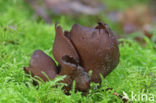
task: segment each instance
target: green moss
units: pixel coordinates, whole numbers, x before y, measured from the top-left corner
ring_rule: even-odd
[[[120,63],[118,66],[110,75],[103,79],[102,83],[101,88],[97,89],[96,86],[97,84],[92,83],[90,91],[87,96],[81,96],[81,92],[74,93],[74,89],[69,96],[65,95],[61,89],[62,85],[61,85],[57,88],[52,88],[53,85],[57,84],[58,80],[62,79],[62,77],[56,79],[52,81],[45,83],[40,82],[39,88],[32,85],[32,78],[25,74],[22,67],[28,66],[31,56],[34,50],[39,49],[43,50],[52,57],[52,46],[55,34],[54,26],[48,25],[42,21],[36,22],[36,19],[33,18],[31,10],[27,9],[29,7],[22,1],[12,0],[2,0],[0,3],[0,13],[2,14],[0,17],[0,103],[51,103],[55,102],[68,103],[72,102],[87,103],[93,103],[98,102],[105,103],[110,102],[108,103],[117,102],[119,103],[123,101],[116,96],[112,95],[113,91],[105,91],[106,88],[112,88],[118,93],[122,94],[124,90],[130,97],[132,90],[136,93],[142,92],[145,93],[151,93],[156,96],[155,86],[156,66],[156,52],[153,48],[152,43],[146,38],[147,43],[147,47],[142,47],[134,41],[126,40],[119,40],[125,43],[120,45],[120,50],[121,56]],[[75,21],[70,17],[61,16],[58,20],[61,25],[68,30],[72,27],[71,26]],[[94,24],[89,21],[86,21],[87,17],[83,17],[83,20],[79,19],[76,21],[86,25]],[[57,21],[57,19],[54,20]]]

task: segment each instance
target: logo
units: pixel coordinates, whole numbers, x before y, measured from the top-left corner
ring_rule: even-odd
[[[141,93],[135,93],[132,91],[131,90],[131,94],[129,97],[128,95],[124,90],[123,92],[123,96],[124,94],[123,98],[126,99],[130,100],[131,101],[140,101],[144,102],[148,101],[151,102],[155,101],[155,96],[153,94],[147,93],[149,94]]]

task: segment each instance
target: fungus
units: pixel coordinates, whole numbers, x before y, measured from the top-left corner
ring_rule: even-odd
[[[59,82],[65,83],[68,85],[63,88],[67,91],[71,90],[73,80],[77,81],[76,82],[76,90],[83,91],[83,92],[88,91],[90,85],[90,81],[98,83],[101,83],[100,73],[105,77],[118,65],[119,61],[120,54],[119,53],[118,44],[117,40],[115,36],[108,26],[107,24],[100,22],[97,24],[99,25],[94,28],[87,28],[82,26],[78,24],[73,25],[73,26],[70,32],[68,31],[63,32],[62,28],[56,24],[55,26],[56,34],[53,49],[53,53],[54,57],[58,63],[58,66],[56,66],[55,62],[47,55],[40,50],[35,51],[32,57],[29,67],[25,68],[26,73],[31,72],[32,72],[33,77],[35,75],[40,77],[41,78],[45,81],[47,81],[46,77],[41,72],[45,72],[50,79],[51,80],[53,80],[56,76],[61,75],[66,75],[66,78]],[[88,72],[91,70],[93,70],[91,78],[89,77]]]

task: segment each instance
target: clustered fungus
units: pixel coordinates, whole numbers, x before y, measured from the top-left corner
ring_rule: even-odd
[[[42,74],[42,72],[46,73],[49,79],[52,80],[59,75],[66,75],[66,78],[60,82],[68,84],[64,88],[64,90],[68,91],[71,89],[73,81],[74,79],[76,82],[76,90],[82,91],[83,92],[88,91],[88,90],[90,86],[90,82],[101,83],[101,79],[100,74],[101,74],[105,77],[118,65],[120,56],[117,39],[113,33],[110,29],[107,24],[100,22],[99,21],[98,25],[94,28],[90,28],[84,27],[78,24],[73,25],[71,31],[67,31],[63,32],[62,28],[56,24],[55,26],[56,34],[52,52],[53,52],[54,57],[58,63],[58,67],[55,63],[50,57],[40,50],[36,50],[33,54],[30,63],[29,67],[25,67],[24,69],[26,73],[27,73],[31,72],[32,76],[37,76],[46,81],[48,80],[45,75]],[[91,69],[92,71],[92,75],[90,78],[88,74]]]

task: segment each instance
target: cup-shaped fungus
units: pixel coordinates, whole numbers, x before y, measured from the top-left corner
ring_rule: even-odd
[[[71,40],[78,53],[80,57],[80,64],[85,70],[87,72],[90,70],[94,71],[92,73],[91,81],[96,82],[101,82],[100,73],[105,77],[106,76],[118,65],[119,61],[119,53],[118,44],[117,40],[115,36],[108,26],[109,25],[99,22],[99,24],[97,27],[93,28],[87,28],[82,26],[78,24],[75,24],[72,28],[70,32],[70,34]]]
[[[39,50],[35,51],[32,57],[29,67],[25,68],[26,73],[31,72],[33,76],[38,76],[45,81],[47,81],[47,78],[41,72],[45,72],[50,80],[53,80],[56,76],[61,75],[66,75],[66,78],[59,82],[65,83],[68,85],[63,88],[68,91],[71,89],[73,80],[77,81],[76,82],[76,90],[83,91],[88,91],[90,85],[90,81],[100,83],[101,81],[100,73],[101,74],[105,77],[118,65],[119,61],[120,53],[119,55],[118,43],[116,37],[107,25],[108,24],[102,23],[101,22],[94,28],[87,28],[82,26],[78,24],[73,25],[73,26],[70,32],[66,31],[64,33],[61,27],[62,26],[55,25],[56,33],[53,49],[53,53],[54,57],[58,63],[57,67],[55,63],[48,55]],[[92,70],[92,74],[91,78],[89,78],[88,71]]]

